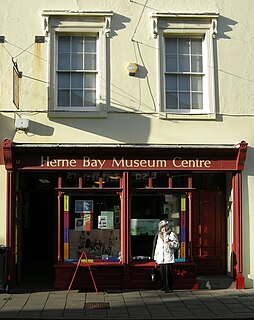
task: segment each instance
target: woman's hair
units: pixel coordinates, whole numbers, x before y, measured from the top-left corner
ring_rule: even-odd
[[[158,231],[161,232],[161,229],[164,227],[166,227],[166,230],[170,229],[169,228],[168,221],[167,220],[163,220],[159,222],[158,227]]]

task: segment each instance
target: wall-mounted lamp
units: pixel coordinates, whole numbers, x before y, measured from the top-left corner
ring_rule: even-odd
[[[127,69],[130,77],[131,76],[135,76],[138,71],[139,68],[137,64],[135,63],[129,63],[127,67]]]
[[[45,36],[35,36],[35,43],[45,43]]]
[[[4,43],[5,41],[5,36],[0,36],[0,43]]]

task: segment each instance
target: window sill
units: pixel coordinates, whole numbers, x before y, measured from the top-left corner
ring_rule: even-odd
[[[179,119],[180,120],[214,120],[216,119],[216,115],[215,113],[203,114],[176,114],[164,112],[160,112],[162,113],[159,113],[159,118],[165,120]]]
[[[105,111],[49,111],[48,113],[48,117],[51,118],[107,118],[107,112]]]

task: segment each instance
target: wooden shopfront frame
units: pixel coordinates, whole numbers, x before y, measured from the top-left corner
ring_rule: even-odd
[[[61,236],[61,196],[71,189],[64,189],[61,183],[61,171],[72,170],[77,171],[88,170],[122,170],[122,178],[118,190],[108,190],[101,184],[96,192],[118,192],[121,199],[121,225],[125,227],[121,229],[121,259],[120,263],[105,264],[107,268],[111,265],[124,267],[120,273],[123,285],[129,281],[127,269],[133,264],[130,260],[129,235],[129,176],[128,171],[177,171],[190,172],[187,186],[183,188],[174,188],[172,179],[168,178],[168,184],[165,189],[172,191],[183,191],[188,194],[189,208],[189,216],[193,215],[191,209],[192,193],[191,172],[232,172],[233,178],[234,207],[233,226],[234,239],[233,248],[236,262],[235,269],[236,288],[243,288],[244,279],[242,273],[242,236],[241,179],[241,172],[244,167],[244,162],[246,157],[247,143],[243,142],[233,146],[198,146],[188,145],[174,146],[170,145],[164,146],[109,146],[103,145],[99,146],[91,145],[40,145],[16,144],[9,140],[5,140],[3,144],[4,157],[7,174],[7,215],[6,244],[11,247],[10,272],[10,283],[14,281],[15,275],[15,190],[16,173],[23,171],[59,171],[59,177],[57,189],[59,202],[58,211],[58,254],[59,270],[69,268],[63,265],[63,256],[62,252],[63,240]],[[80,179],[76,192],[89,192],[89,189],[82,185]],[[157,191],[148,180],[148,187],[138,192]],[[191,241],[191,233],[189,233],[189,241]]]

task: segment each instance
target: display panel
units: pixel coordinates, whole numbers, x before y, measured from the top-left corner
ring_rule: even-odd
[[[89,195],[84,196],[72,194],[64,195],[64,230],[63,234],[64,240],[64,262],[77,261],[84,250],[89,261],[105,261],[113,262],[120,261],[120,200],[118,196],[112,195],[103,196]]]
[[[187,257],[186,245],[187,233],[186,234],[187,226],[186,215],[187,209],[186,194],[176,193],[178,194],[158,194],[148,195],[141,194],[132,196],[131,207],[131,226],[130,230],[131,236],[131,252],[132,260],[152,260],[153,241],[155,235],[158,231],[158,224],[160,220],[167,219],[171,230],[176,233],[180,243],[180,249],[176,251],[175,256],[177,262],[185,261]]]

